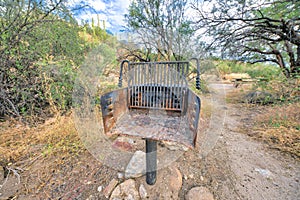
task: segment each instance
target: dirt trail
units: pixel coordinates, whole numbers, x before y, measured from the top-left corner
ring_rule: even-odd
[[[238,127],[240,127],[243,120],[247,118],[236,104],[225,104],[225,94],[235,89],[231,85],[211,83],[210,88],[213,92],[214,109],[218,109],[218,112],[212,112],[218,117],[225,120],[219,122],[219,129],[215,130],[221,130],[219,137],[212,151],[210,151],[204,159],[204,171],[206,177],[210,177],[211,181],[210,188],[218,199],[250,199],[257,200],[261,199],[276,200],[293,200],[300,199],[300,190],[299,186],[300,174],[300,162],[277,151],[269,149],[265,144],[254,140],[248,136],[238,132]]]

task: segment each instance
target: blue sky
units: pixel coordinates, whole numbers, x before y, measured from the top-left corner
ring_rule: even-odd
[[[82,10],[79,12],[75,13],[75,18],[78,20],[79,24],[82,20],[91,22],[91,21],[93,17],[96,22],[97,20],[97,15],[99,15],[100,20],[104,20],[106,23],[106,28],[114,33],[116,33],[123,29],[124,28],[121,27],[125,25],[124,20],[124,14],[126,14],[129,6],[130,0],[88,0],[84,1],[80,0],[72,0],[74,1],[69,1],[69,6],[73,6],[77,4],[87,4],[92,8],[87,8]]]
[[[99,15],[99,20],[104,20],[106,23],[106,28],[115,34],[119,32],[124,29],[125,22],[124,21],[124,16],[128,11],[129,5],[132,0],[69,0],[68,3],[70,7],[74,7],[77,5],[89,5],[89,7],[82,9],[78,12],[74,13],[75,17],[80,24],[82,20],[90,22],[94,19],[96,23]],[[188,15],[191,17],[194,15],[195,11],[189,8],[187,11]],[[209,9],[211,8],[212,3],[205,2],[202,6]]]

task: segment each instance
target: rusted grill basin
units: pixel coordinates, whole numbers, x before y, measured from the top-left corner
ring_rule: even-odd
[[[104,131],[110,135],[115,134],[132,136],[147,139],[171,141],[185,145],[191,148],[195,146],[195,140],[196,140],[198,124],[200,108],[200,98],[191,91],[187,89],[187,107],[184,113],[180,111],[174,112],[168,110],[166,111],[161,110],[140,108],[141,109],[129,109],[124,98],[128,92],[127,93],[127,88],[122,89],[111,92],[101,97],[101,104],[107,106],[102,106],[102,113],[104,121]]]

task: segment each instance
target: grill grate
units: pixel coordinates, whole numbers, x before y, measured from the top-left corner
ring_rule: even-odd
[[[142,62],[140,63],[130,63],[128,67],[129,70],[128,75],[128,100],[130,108],[147,108],[156,109],[173,110],[182,111],[185,100],[185,94],[188,88],[188,84],[185,77],[188,72],[189,66],[189,62]]]

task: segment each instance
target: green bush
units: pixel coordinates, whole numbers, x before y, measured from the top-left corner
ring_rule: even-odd
[[[1,6],[6,8],[0,17],[0,119],[6,116],[13,117],[19,117],[30,120],[42,120],[47,116],[57,113],[64,112],[70,109],[74,81],[77,75],[78,68],[82,63],[88,51],[105,40],[111,43],[115,42],[105,31],[98,28],[94,28],[95,34],[91,35],[92,41],[85,40],[80,34],[84,28],[77,25],[75,21],[69,14],[62,3],[57,5],[53,10],[40,4],[30,4],[29,6],[27,1],[19,1],[5,0]],[[69,17],[64,19],[64,14]],[[106,50],[111,51],[108,47]]]
[[[273,65],[260,63],[262,64],[253,64],[245,63],[237,61],[221,60],[215,61],[216,63],[217,69],[221,75],[232,73],[245,73],[249,74],[252,78],[264,78],[265,80],[269,80],[281,78],[281,79],[284,78],[279,67]]]

